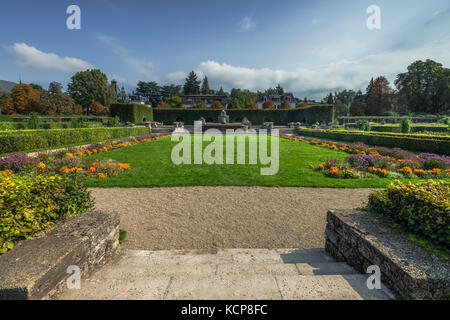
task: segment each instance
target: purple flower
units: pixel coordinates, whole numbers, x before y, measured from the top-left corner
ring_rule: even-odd
[[[15,172],[24,170],[28,169],[33,166],[34,166],[40,162],[40,159],[37,157],[30,157],[25,153],[13,153],[15,154],[10,154],[2,158],[0,158],[0,170],[7,170],[7,169],[15,171]]]

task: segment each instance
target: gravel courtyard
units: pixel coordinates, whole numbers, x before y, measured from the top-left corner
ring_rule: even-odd
[[[232,248],[324,248],[324,232],[326,224],[326,212],[330,209],[346,209],[362,207],[366,204],[368,195],[374,189],[349,189],[254,187],[174,187],[172,188],[96,188],[91,189],[98,210],[118,211],[122,220],[120,228],[127,231],[126,239],[123,243],[124,248],[144,250],[197,249]]]

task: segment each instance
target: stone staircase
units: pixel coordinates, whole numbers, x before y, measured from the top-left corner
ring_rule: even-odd
[[[61,299],[216,299],[222,300],[245,299],[289,299],[339,300],[368,299],[394,299],[393,295],[384,287],[380,290],[369,290],[366,285],[368,275],[360,275],[345,263],[338,263],[322,249],[225,249],[219,250],[137,251],[133,250],[125,250],[115,263],[105,266],[87,279],[82,279],[80,290],[65,290],[54,298]]]

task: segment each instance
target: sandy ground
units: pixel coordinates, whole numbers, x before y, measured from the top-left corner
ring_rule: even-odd
[[[326,212],[330,209],[346,209],[362,207],[366,202],[371,189],[283,188],[251,187],[175,187],[173,188],[95,188],[91,190],[96,202],[96,209],[119,212],[121,219],[120,228],[127,231],[126,239],[122,244],[127,249],[152,250],[228,248],[323,248],[326,222]]]

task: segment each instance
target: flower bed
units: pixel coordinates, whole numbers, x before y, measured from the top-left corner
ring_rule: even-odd
[[[345,152],[350,154],[343,163],[333,159],[317,165],[310,164],[309,168],[323,172],[328,176],[338,178],[367,178],[376,176],[394,178],[450,178],[450,157],[428,153],[424,153],[417,155],[411,152],[403,150],[399,148],[374,147],[370,147],[360,142],[353,143],[333,142],[309,138],[282,136],[282,138],[307,143],[321,147]]]

